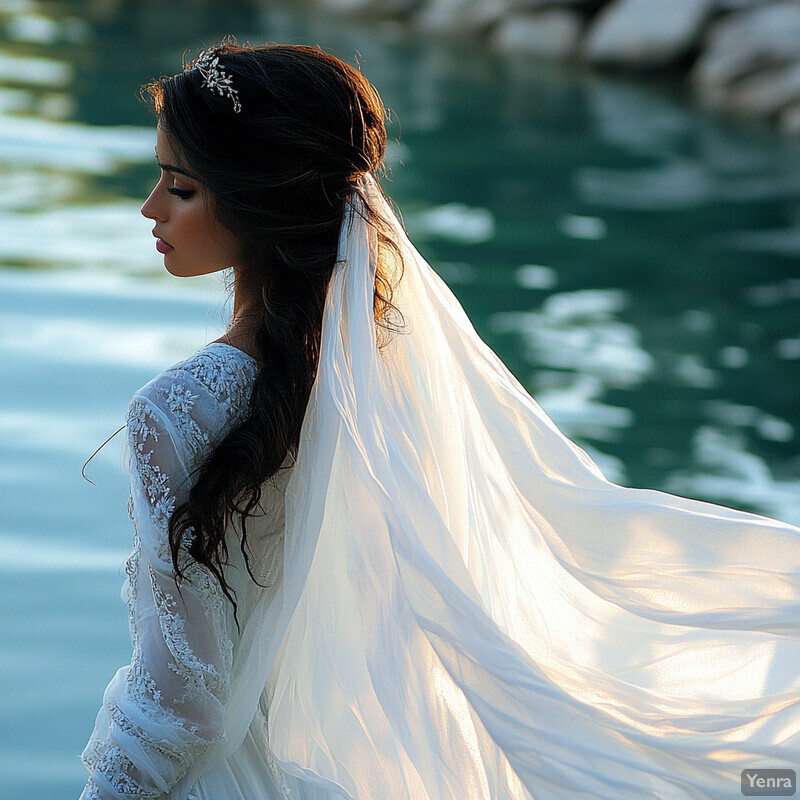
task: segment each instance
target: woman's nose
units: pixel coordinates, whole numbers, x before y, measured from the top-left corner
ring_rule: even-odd
[[[144,217],[161,222],[165,221],[163,214],[163,210],[159,208],[156,195],[156,188],[154,188],[141,207],[140,211]]]

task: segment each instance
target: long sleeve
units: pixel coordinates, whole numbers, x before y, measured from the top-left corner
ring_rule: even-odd
[[[226,705],[231,693],[230,678],[233,648],[226,621],[225,599],[214,576],[187,556],[187,580],[175,586],[166,526],[173,510],[185,500],[190,486],[190,468],[210,446],[210,433],[202,424],[214,419],[211,401],[201,413],[198,402],[206,398],[202,385],[178,381],[147,384],[134,398],[129,407],[127,421],[131,490],[129,513],[134,523],[134,548],[125,565],[126,578],[122,593],[128,605],[133,652],[130,664],[119,670],[106,690],[92,735],[81,757],[91,775],[80,799],[157,798],[168,792],[225,736]]]

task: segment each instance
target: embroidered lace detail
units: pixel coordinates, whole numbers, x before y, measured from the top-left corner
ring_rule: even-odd
[[[198,397],[198,395],[192,393],[183,385],[176,382],[170,385],[170,388],[165,393],[167,404],[171,411],[180,419],[187,419],[189,413]]]
[[[158,442],[160,427],[151,410],[152,406],[150,401],[141,397],[135,397],[130,404],[127,417],[130,448],[133,460],[132,467],[138,475],[147,496],[153,521],[161,533],[157,547],[158,558],[165,563],[171,563],[172,558],[168,538],[168,523],[177,504],[175,495],[172,490],[172,483],[179,483],[182,476],[168,475],[163,473],[160,465],[151,463],[153,452],[152,444]],[[193,561],[187,551],[194,535],[191,527],[183,534],[181,567],[186,566]],[[135,525],[133,514],[133,496],[128,499]]]
[[[292,800],[292,796],[285,780],[284,774],[276,762],[269,743],[268,720],[268,710],[262,703],[260,706],[266,737],[266,748],[265,753],[268,769],[275,785],[281,795],[281,800]]]
[[[185,751],[164,739],[158,739],[151,736],[141,727],[134,724],[115,703],[111,703],[109,707],[110,715],[120,730],[142,742],[146,743],[150,752],[156,751],[163,757],[175,763],[175,772],[182,772],[188,762]],[[169,713],[164,713],[166,709],[161,708],[161,716],[156,715],[151,707],[147,716],[163,724],[166,718],[173,717],[174,724],[179,724],[180,720]],[[130,788],[135,788],[136,786],[128,774],[127,779]],[[129,761],[130,765],[129,772],[136,768]],[[187,730],[191,730],[190,726]]]
[[[93,775],[102,775],[116,793],[133,797],[139,800],[157,800],[164,795],[157,789],[147,789],[131,777],[131,773],[136,771],[136,767],[124,753],[118,745],[112,744],[101,753],[92,752],[92,758],[84,758],[85,765],[92,770]],[[83,794],[81,800],[88,798],[102,798],[96,777],[92,777],[87,785],[87,790]]]
[[[177,612],[177,603],[171,595],[161,589],[154,571],[148,566],[152,590],[159,616],[159,621],[164,638],[176,662],[168,666],[177,674],[184,678],[187,683],[186,693],[181,702],[194,697],[207,687],[216,694],[222,693],[227,694],[228,685],[226,680],[214,666],[197,657],[185,635],[185,621]]]
[[[126,510],[133,522],[133,548],[125,563],[125,579],[122,594],[127,604],[133,654],[123,684],[106,693],[103,715],[81,758],[92,774],[81,798],[93,800],[114,796],[152,800],[163,797],[165,785],[173,786],[190,767],[225,737],[225,708],[231,693],[230,679],[234,648],[229,633],[227,602],[214,575],[187,553],[195,533],[190,527],[182,537],[181,552],[187,585],[179,591],[174,578],[168,540],[168,520],[188,493],[191,458],[202,459],[246,411],[247,395],[258,367],[237,349],[220,347],[202,351],[160,375],[133,397],[126,416],[132,487]],[[139,759],[136,753],[146,754],[147,771],[140,770],[130,758]],[[137,742],[128,756],[126,742]]]
[[[267,745],[266,754],[268,768],[278,790],[281,794],[282,800],[291,800],[291,795],[283,774],[276,762],[271,750]]]
[[[130,404],[126,420],[128,428],[129,441],[132,446],[132,454],[136,462],[136,471],[140,476],[152,510],[152,515],[159,528],[165,529],[175,506],[175,501],[169,491],[169,476],[163,474],[159,465],[151,465],[152,447],[148,450],[148,444],[159,441],[159,430],[153,420],[147,401],[136,396]]]
[[[203,349],[179,366],[183,370],[207,387],[219,402],[235,412],[239,410],[244,411],[252,388],[252,380],[258,372],[258,367],[248,356],[235,348],[223,346]]]
[[[134,523],[134,535],[133,548],[131,552],[124,562],[124,568],[125,578],[122,590],[121,595],[128,608],[128,615],[129,627],[132,643],[135,648],[135,627],[132,612],[135,607],[136,599],[136,585],[138,578],[138,573],[141,543],[135,531],[135,521]]]
[[[181,426],[191,433],[186,441],[192,451],[191,462],[195,461],[199,453],[213,448],[228,432],[245,418],[253,381],[258,369],[257,365],[238,349],[230,347],[217,347],[199,351],[190,358],[174,367],[175,381],[167,392],[166,399]],[[201,429],[191,415],[192,406],[196,396],[186,396],[186,391],[179,382],[187,374],[194,381],[204,386],[218,402],[223,413],[223,425],[217,436],[212,438],[209,431]]]
[[[102,800],[97,785],[94,780],[90,779],[85,788],[81,796],[80,800]]]

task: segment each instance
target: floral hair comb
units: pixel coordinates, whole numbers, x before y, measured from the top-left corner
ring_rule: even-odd
[[[200,72],[204,79],[202,85],[222,96],[230,97],[235,112],[240,113],[241,107],[237,90],[233,88],[232,78],[219,64],[219,48],[210,48],[201,53],[189,68],[189,70],[196,69]]]

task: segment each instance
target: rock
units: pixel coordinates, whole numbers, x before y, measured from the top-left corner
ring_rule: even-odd
[[[421,0],[317,0],[319,6],[331,12],[352,15],[360,15],[373,17],[378,16],[382,17],[405,16],[416,10],[421,5]]]
[[[511,7],[512,0],[430,0],[426,6],[416,15],[415,26],[422,33],[452,36],[480,34],[487,30],[507,14]]]
[[[493,31],[489,41],[490,45],[499,52],[533,56],[537,58],[556,60],[568,58],[575,53],[583,23],[583,17],[576,12],[554,8],[537,13],[516,15],[506,18]]]
[[[585,47],[585,57],[592,63],[639,69],[649,69],[665,67],[674,63],[693,49],[700,39],[706,22],[714,8],[715,0],[614,0],[599,12],[591,24]]]
[[[605,4],[608,0],[514,0],[512,4],[514,8],[522,10],[541,10],[547,8],[569,8],[587,10],[595,10]]]
[[[691,74],[691,82],[702,99],[713,107],[727,107],[732,84],[751,73],[772,67],[781,67],[800,59],[800,5],[794,0],[780,2],[729,15],[718,20],[708,31],[706,48],[693,67]]]
[[[784,109],[780,115],[778,121],[780,129],[784,132],[794,135],[800,135],[800,101]]]
[[[758,72],[736,83],[728,94],[726,108],[740,113],[771,117],[793,103],[800,103],[800,60],[798,62],[782,68]]]

